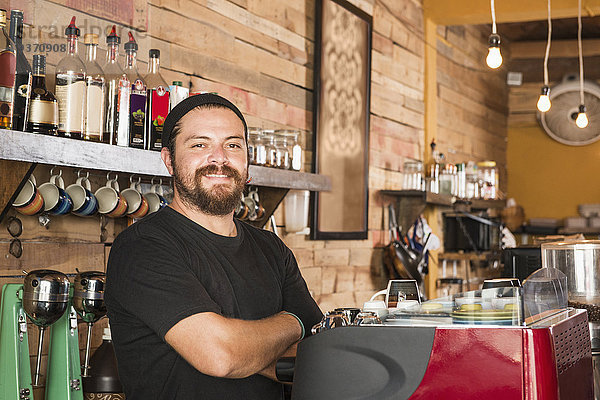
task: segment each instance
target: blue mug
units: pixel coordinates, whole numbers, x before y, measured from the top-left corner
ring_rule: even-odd
[[[64,182],[62,178],[62,171],[60,171],[59,175],[52,175],[49,182],[42,184],[38,189],[44,200],[44,211],[53,215],[64,215],[70,212],[74,206],[70,197],[64,189]]]
[[[149,207],[148,214],[153,213],[167,206],[168,204],[167,200],[163,197],[164,193],[161,184],[153,184],[149,192],[148,192],[143,195],[147,202]]]
[[[94,216],[98,211],[98,201],[94,194],[91,191],[91,185],[89,179],[87,177],[79,177],[74,184],[68,186],[66,189],[67,194],[72,198],[73,206],[72,213],[78,216]]]

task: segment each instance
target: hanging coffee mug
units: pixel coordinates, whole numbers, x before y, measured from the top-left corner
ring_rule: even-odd
[[[119,192],[118,177],[116,174],[114,179],[110,179],[110,172],[107,176],[107,181],[106,186],[99,188],[95,193],[96,198],[98,199],[99,209],[99,213],[106,215],[109,217],[115,218],[123,216],[127,210],[127,202],[123,196]]]
[[[62,177],[62,170],[59,170],[59,175],[54,175],[51,169],[51,176],[49,181],[39,186],[39,191],[44,199],[44,211],[52,215],[64,215],[70,212],[74,206],[70,197],[64,189],[64,181]]]
[[[78,177],[75,183],[67,187],[66,191],[73,201],[73,208],[72,213],[79,216],[90,216],[95,215],[98,211],[98,202],[95,196],[91,191],[91,185],[89,179],[88,180],[89,172],[86,176]]]
[[[36,186],[36,180],[33,174],[31,175],[20,191],[12,205],[20,213],[24,215],[35,215],[44,211],[44,200]]]
[[[249,219],[252,221],[259,220],[264,216],[265,212],[265,210],[260,203],[259,197],[257,189],[254,189],[249,192],[248,198],[249,196],[254,202],[254,212],[250,211]]]
[[[141,181],[140,177],[135,183],[133,180],[133,176],[130,177],[130,187],[120,192],[127,202],[127,216],[134,218],[140,218],[144,216],[148,213],[149,207],[148,202],[144,196],[140,193],[139,186]]]
[[[265,212],[264,208],[260,205],[258,193],[256,189],[252,189],[249,193],[244,199],[244,203],[245,203],[249,210],[248,214],[247,219],[251,221],[256,221],[263,217]]]
[[[151,183],[153,183],[149,192],[145,193],[144,196],[148,203],[149,209],[148,213],[153,213],[168,205],[167,200],[163,197],[164,195],[162,185],[162,178],[159,182],[159,184],[154,184],[154,178]]]
[[[241,220],[245,220],[248,215],[249,211],[248,207],[244,201],[244,197],[243,193],[242,193],[240,201],[235,211],[235,217]]]

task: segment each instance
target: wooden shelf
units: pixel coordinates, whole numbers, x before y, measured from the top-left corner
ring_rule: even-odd
[[[109,145],[105,144],[23,132],[0,129],[0,159],[80,168],[164,177],[170,176],[160,157],[160,152]],[[315,191],[326,191],[331,190],[331,178],[322,175],[270,168],[251,165],[249,169],[252,185],[291,189],[295,189]]]
[[[430,192],[414,190],[381,190],[380,193],[388,196],[405,197],[420,198],[424,203],[434,205],[450,207],[457,203],[464,203],[468,205],[473,209],[502,208],[505,206],[505,200],[494,200],[472,199],[462,199],[454,196],[434,193]]]
[[[587,228],[567,228],[563,227],[559,229],[558,228],[558,233],[561,234],[576,234],[580,233],[586,235],[600,235],[600,228],[594,227],[596,228],[585,227]]]
[[[45,164],[93,170],[107,171],[161,177],[171,177],[163,163],[159,152],[44,135],[0,129],[0,165],[4,174],[0,181],[0,222],[3,219],[19,191],[37,164]],[[250,185],[260,187],[261,203],[266,210],[263,218],[251,223],[258,226],[263,226],[290,189],[317,191],[331,191],[331,180],[328,176],[251,165],[249,169]]]

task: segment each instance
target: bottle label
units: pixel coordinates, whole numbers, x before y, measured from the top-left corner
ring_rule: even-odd
[[[100,141],[103,125],[104,103],[105,96],[104,89],[104,79],[95,79],[91,77],[86,77],[87,89],[86,111],[85,128],[85,139],[89,140]]]
[[[32,123],[44,124],[48,124],[56,126],[58,125],[59,114],[58,107],[57,103],[53,101],[48,101],[36,99],[31,99],[30,106],[29,116],[28,121]]]
[[[12,51],[7,50],[0,52],[0,77],[0,128],[6,128],[10,129],[12,124],[13,104],[13,98],[15,79],[16,57]]]
[[[150,149],[160,151],[162,147],[162,140],[161,142],[164,121],[169,111],[169,93],[163,86],[159,86],[155,89],[150,90],[151,99],[150,100],[151,107],[150,112],[151,117],[150,130]]]
[[[144,148],[146,105],[146,100],[147,102],[145,87],[142,81],[138,79],[134,83],[130,100],[130,108],[131,112],[130,117],[130,147]]]
[[[117,99],[117,126],[116,143],[113,144],[121,146],[129,146],[129,104],[131,92],[131,83],[124,75],[119,81]]]
[[[26,75],[20,76],[16,79],[19,84],[16,88],[16,92],[17,96],[27,99],[29,96],[29,94],[31,86],[31,76],[32,75],[28,74]],[[20,82],[25,82],[27,83],[22,83]]]
[[[64,132],[70,132],[79,133],[83,132],[85,107],[86,87],[85,78],[83,74],[56,74],[56,96],[59,106],[59,131]]]
[[[29,96],[32,80],[32,73],[17,73],[15,81],[15,91],[13,109],[13,124],[12,129],[25,131],[26,126],[29,101]]]
[[[0,86],[11,88],[15,87],[14,86],[15,80],[16,62],[16,58],[15,53],[9,50],[5,50],[0,52],[0,71],[3,71],[0,75]],[[0,101],[6,101],[6,99],[0,98]]]

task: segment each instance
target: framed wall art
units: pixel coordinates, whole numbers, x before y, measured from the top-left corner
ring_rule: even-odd
[[[316,192],[312,198],[312,221],[311,238],[317,240],[340,239],[366,239],[368,232],[368,156],[372,17],[345,0],[316,0],[314,91],[313,112],[313,171],[331,177],[332,187],[331,192]]]

